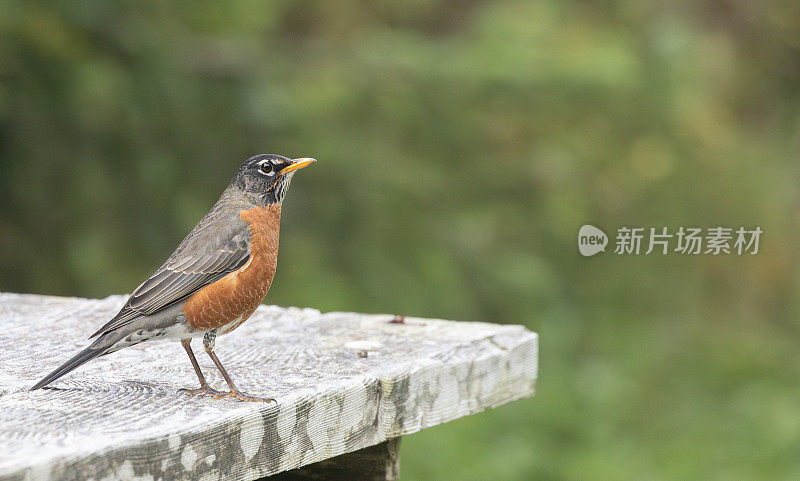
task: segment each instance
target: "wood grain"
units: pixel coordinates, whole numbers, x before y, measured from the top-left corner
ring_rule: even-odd
[[[95,300],[0,293],[0,350],[4,358],[0,373],[0,480],[94,479],[253,480],[348,453],[534,394],[537,371],[537,335],[520,326],[406,318],[404,323],[390,322],[395,316],[319,312],[314,310],[261,305],[251,319],[234,333],[217,341],[217,352],[243,391],[276,398],[278,405],[187,397],[177,392],[180,387],[195,387],[196,377],[178,342],[146,343],[97,359],[53,384],[54,389],[27,392],[38,379],[82,347],[92,330],[116,313],[126,298],[118,296]],[[198,356],[202,367],[216,387],[225,385],[206,356]]]

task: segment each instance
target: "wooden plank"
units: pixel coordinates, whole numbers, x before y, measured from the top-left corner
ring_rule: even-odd
[[[276,398],[278,405],[190,397],[177,393],[179,387],[195,387],[197,380],[179,342],[146,343],[94,360],[55,384],[56,390],[27,391],[37,380],[88,343],[85,338],[119,309],[125,298],[121,296],[93,300],[0,293],[0,350],[5,356],[0,373],[0,479],[18,480],[77,479],[184,480],[253,480],[348,453],[534,394],[537,371],[537,335],[520,326],[408,318],[402,323],[392,323],[393,316],[319,312],[315,310],[261,306],[254,317],[233,333],[217,340],[217,352],[242,390]],[[224,386],[206,355],[197,356],[213,385]]]

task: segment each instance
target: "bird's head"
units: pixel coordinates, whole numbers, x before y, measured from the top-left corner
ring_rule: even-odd
[[[291,159],[275,154],[259,154],[248,159],[243,163],[232,180],[247,196],[257,201],[258,204],[281,204],[295,172],[316,161],[312,158],[305,158]]]

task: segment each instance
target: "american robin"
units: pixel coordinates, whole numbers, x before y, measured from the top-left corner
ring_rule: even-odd
[[[188,395],[203,394],[218,398],[233,397],[243,401],[274,401],[269,398],[259,398],[238,390],[214,352],[215,337],[232,331],[248,319],[265,297],[276,272],[282,202],[295,172],[316,161],[310,158],[291,159],[271,154],[260,154],[247,159],[241,166],[210,212],[206,214],[159,269],[133,292],[117,315],[91,336],[95,341],[31,388],[35,390],[47,385],[92,359],[145,341],[170,338],[180,339],[200,381],[200,388],[180,390]],[[229,392],[219,391],[209,386],[198,364],[190,345],[192,338],[203,336],[203,347],[228,384]]]

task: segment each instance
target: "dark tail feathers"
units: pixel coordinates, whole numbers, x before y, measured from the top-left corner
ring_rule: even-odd
[[[58,368],[49,374],[30,389],[31,391],[39,389],[49,384],[59,378],[67,374],[87,362],[106,353],[118,339],[116,335],[114,341],[107,336],[102,336],[96,340],[88,347],[81,351]]]

